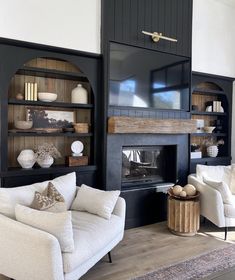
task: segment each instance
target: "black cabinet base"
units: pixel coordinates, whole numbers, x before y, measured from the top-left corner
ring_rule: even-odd
[[[121,195],[126,201],[127,208],[126,209],[126,223],[125,228],[127,229],[142,226],[159,222],[166,220],[167,214],[167,198],[165,194],[161,193],[156,193],[156,189],[149,189],[147,190],[143,189],[138,190],[122,192]]]

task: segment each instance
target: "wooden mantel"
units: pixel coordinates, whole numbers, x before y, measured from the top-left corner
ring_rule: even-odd
[[[140,118],[120,116],[118,117],[113,116],[108,119],[108,133],[140,133],[173,134],[182,134],[195,133],[197,128],[196,125],[196,120],[186,119],[162,119]]]

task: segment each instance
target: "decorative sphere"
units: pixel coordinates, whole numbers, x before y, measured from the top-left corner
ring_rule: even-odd
[[[186,197],[187,195],[187,194],[183,189],[179,194],[180,197]]]
[[[175,195],[179,195],[180,193],[183,189],[180,185],[175,185],[173,188],[173,194]]]
[[[196,195],[196,189],[193,185],[189,184],[185,185],[183,189],[186,193],[187,195],[192,196]]]

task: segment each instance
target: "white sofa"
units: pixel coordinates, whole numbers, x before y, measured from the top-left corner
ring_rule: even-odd
[[[60,247],[58,240],[52,235],[48,233],[17,221],[9,216],[12,210],[11,207],[18,203],[29,206],[33,199],[33,194],[35,190],[39,191],[44,189],[48,182],[22,187],[7,189],[0,189],[0,220],[0,273],[14,279],[19,280],[31,279],[36,280],[77,280],[83,275],[104,256],[108,253],[122,240],[124,233],[125,211],[125,203],[124,199],[119,197],[110,219],[108,220],[88,212],[72,211],[72,217],[73,233],[75,249],[72,253],[62,253]],[[68,201],[74,198],[76,191],[76,186],[71,186],[65,181],[76,175],[69,174],[59,178],[71,176],[65,180],[59,190]],[[57,184],[62,182],[57,178],[53,182],[57,188]]]
[[[194,185],[201,194],[200,197],[200,212],[202,216],[206,218],[219,227],[225,229],[225,240],[227,237],[227,233],[228,227],[235,227],[235,194],[233,193],[234,186],[234,182],[231,182],[232,174],[235,170],[235,166],[211,166],[197,165],[196,174],[192,174],[188,176],[188,183]],[[232,203],[230,204],[224,203],[221,192],[207,183],[206,184],[203,178],[205,176],[216,182],[223,182],[228,185],[231,191]]]

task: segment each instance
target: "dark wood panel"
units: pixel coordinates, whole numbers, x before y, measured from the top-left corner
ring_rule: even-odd
[[[159,222],[166,220],[166,211],[167,207],[166,196],[162,193],[156,193],[156,189],[138,189],[140,190],[123,192],[122,191],[121,195],[126,201],[126,222],[125,229],[142,226],[148,224]]]
[[[103,36],[103,45],[110,40],[127,44],[144,47],[152,49],[176,54],[189,57],[191,56],[192,12],[192,0],[111,0],[103,0],[102,4],[103,6],[102,24]],[[151,32],[157,32],[162,33],[166,36],[175,38],[179,41],[177,43],[161,40],[157,43],[153,42],[150,37],[141,33],[143,30]]]

